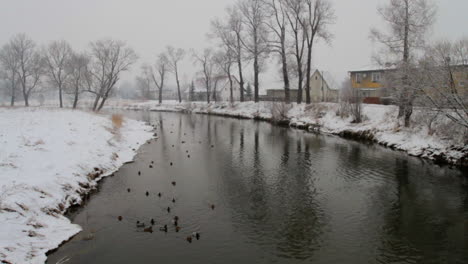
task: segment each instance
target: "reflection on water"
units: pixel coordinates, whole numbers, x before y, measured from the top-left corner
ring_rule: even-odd
[[[272,126],[266,123],[208,116],[167,113],[133,112],[124,114],[158,125],[159,140],[142,148],[135,163],[124,166],[114,177],[106,180],[85,207],[71,214],[72,221],[84,227],[84,231],[49,257],[49,263],[55,263],[66,256],[70,259],[68,263],[353,263],[464,263],[468,256],[468,195],[467,184],[460,171],[437,167],[406,155],[379,147]],[[143,233],[135,227],[136,220],[148,222],[150,218],[155,218],[157,227],[168,223],[170,232]],[[184,239],[195,231],[202,233],[201,239],[190,244]],[[170,220],[176,215],[180,217],[181,232],[175,232]],[[90,233],[94,234],[94,240],[84,240]],[[121,223],[115,219],[118,215],[125,217]],[[153,170],[148,167],[151,161],[155,162]],[[216,204],[215,210],[211,210],[210,204]],[[171,185],[171,181],[178,181],[175,187]],[[170,214],[166,210],[169,205],[172,209]],[[136,176],[140,169],[143,176]],[[157,197],[158,191],[164,195]]]

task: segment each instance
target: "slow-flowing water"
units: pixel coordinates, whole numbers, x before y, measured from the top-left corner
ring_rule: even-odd
[[[311,134],[304,131],[273,126],[268,123],[208,116],[170,113],[131,112],[126,115],[158,125],[158,140],[142,148],[134,163],[126,165],[113,177],[105,179],[99,189],[83,207],[69,214],[72,221],[82,226],[85,230],[48,257],[50,263],[66,260],[73,263],[468,263],[468,181],[460,170],[437,166],[406,154],[379,147],[328,136]],[[151,234],[136,226],[137,221],[144,222],[147,228],[152,218],[156,221]],[[186,238],[199,231],[200,239],[194,238],[190,244]],[[178,215],[179,233],[171,221]],[[168,233],[158,230],[168,224]]]

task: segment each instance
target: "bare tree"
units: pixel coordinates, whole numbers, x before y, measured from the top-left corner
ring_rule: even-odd
[[[259,103],[259,75],[262,69],[262,65],[265,58],[269,54],[268,39],[268,31],[266,27],[266,22],[267,16],[265,6],[263,0],[244,0],[239,3],[239,9],[242,14],[242,20],[245,27],[245,38],[241,39],[243,45],[253,61],[254,79],[254,101]]]
[[[29,106],[29,98],[32,91],[37,88],[41,78],[43,74],[43,60],[40,54],[37,50],[35,42],[24,34],[18,34],[11,40],[9,44],[14,57],[18,64],[18,75],[19,83],[21,87],[24,100],[25,106]]]
[[[214,62],[217,66],[216,68],[220,70],[222,74],[226,75],[229,81],[230,95],[230,102],[232,103],[234,102],[233,85],[234,82],[232,74],[232,69],[235,63],[235,57],[231,50],[227,49],[229,50],[223,51],[218,51],[214,56]]]
[[[464,91],[466,83],[468,80],[468,39],[463,39],[456,42],[440,41],[428,48],[419,68],[422,75],[418,81],[425,84],[420,90],[424,95],[423,98],[427,100],[430,106],[440,112],[455,123],[468,129],[468,94]]]
[[[410,124],[410,119],[413,112],[413,102],[416,97],[412,92],[409,82],[409,71],[414,67],[410,65],[416,60],[415,51],[424,46],[426,34],[435,21],[436,9],[431,0],[389,0],[389,4],[378,8],[378,12],[387,24],[388,28],[386,33],[373,28],[371,31],[371,38],[383,44],[388,49],[390,56],[395,57],[393,62],[385,61],[384,64],[391,63],[403,73],[402,75],[397,77],[402,79],[399,87],[394,87],[396,92],[399,106],[399,118],[404,117],[404,123],[407,128]]]
[[[325,40],[327,42],[331,41],[332,35],[329,31],[329,26],[335,22],[335,17],[331,2],[328,0],[304,0],[305,6],[304,19],[299,21],[304,31],[306,40],[307,54],[306,79],[306,103],[311,104],[310,87],[312,68],[312,56],[313,46],[316,40],[321,39]]]
[[[94,79],[93,89],[87,90],[96,96],[93,106],[93,110],[97,111],[101,110],[116,84],[119,80],[122,73],[129,70],[132,64],[133,64],[137,61],[138,57],[132,48],[128,47],[125,43],[126,42],[109,39],[94,41],[90,44],[91,48],[92,61],[91,62],[92,75]]]
[[[203,76],[203,82],[204,80],[207,96],[207,103],[210,103],[210,98],[214,76],[214,57],[213,50],[209,48],[206,48],[203,52],[198,54],[195,52],[193,53],[193,57],[196,64],[199,64],[202,68],[201,72]]]
[[[182,101],[182,100],[179,77],[179,68],[178,66],[180,61],[184,59],[185,55],[185,51],[184,50],[179,48],[177,49],[171,46],[168,46],[167,49],[168,63],[170,71],[175,75],[177,87],[179,103],[183,102]]]
[[[68,61],[72,55],[73,52],[71,47],[68,42],[63,40],[61,41],[52,41],[44,51],[44,58],[46,67],[45,70],[48,77],[53,86],[58,89],[59,95],[59,100],[60,108],[63,108],[63,94],[65,87],[63,86],[67,83],[68,73],[65,69]]]
[[[236,6],[232,6],[227,8],[227,21],[223,23],[220,19],[216,19],[212,21],[212,31],[214,36],[218,38],[221,42],[222,49],[224,49],[233,56],[237,65],[238,73],[238,81],[240,88],[240,101],[243,102],[244,100],[244,91],[243,60],[244,58],[242,41],[243,35],[242,36],[243,28],[242,17]]]
[[[18,82],[19,61],[17,56],[15,55],[15,51],[12,45],[11,41],[4,45],[0,51],[0,64],[3,72],[2,77],[4,79],[9,83],[10,101],[10,105],[14,107],[16,97]]]
[[[153,81],[158,90],[158,99],[160,105],[162,102],[162,93],[164,88],[166,77],[166,75],[169,70],[169,60],[166,54],[165,53],[161,53],[160,55],[159,53],[157,60],[155,64],[154,69],[151,67],[147,67],[145,71],[147,72]]]
[[[266,24],[272,33],[273,37],[269,42],[270,50],[278,54],[280,57],[282,68],[282,77],[284,85],[285,97],[285,102],[289,104],[290,102],[290,82],[288,66],[288,55],[287,30],[288,26],[287,9],[286,1],[282,0],[266,0],[266,4],[268,8],[268,12],[270,16],[270,20]]]
[[[293,54],[295,59],[296,65],[294,73],[295,73],[298,81],[297,86],[298,90],[296,103],[301,104],[303,100],[303,92],[304,68],[304,62],[305,40],[306,42],[305,32],[301,25],[301,21],[303,20],[303,16],[304,4],[303,0],[285,0],[286,10],[285,14],[286,14],[288,21],[293,37],[294,44],[293,47]]]
[[[343,81],[340,96],[341,96],[339,113],[342,118],[350,116],[353,118],[353,123],[361,123],[363,118],[362,113],[362,99],[360,95],[359,90],[352,87],[349,77]]]
[[[89,87],[90,76],[89,67],[90,60],[89,56],[85,53],[77,53],[73,52],[70,57],[65,67],[68,76],[67,83],[66,87],[70,90],[73,95],[73,109],[76,109],[78,104],[80,94],[84,91]]]
[[[147,65],[144,65],[140,68],[142,69],[142,73],[141,75],[136,77],[135,80],[137,88],[140,92],[140,96],[144,99],[151,99],[152,90],[151,87],[153,82],[152,77],[152,75],[149,68],[151,66]]]

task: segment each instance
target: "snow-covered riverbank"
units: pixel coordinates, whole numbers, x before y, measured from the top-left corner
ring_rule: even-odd
[[[363,105],[363,111],[364,121],[359,124],[352,123],[353,117],[340,117],[338,114],[340,105],[331,103],[315,104],[309,106],[293,104],[291,108],[286,111],[286,123],[292,126],[307,129],[319,126],[322,132],[335,135],[372,141],[399,150],[404,151],[411,155],[429,159],[434,161],[468,167],[468,147],[465,143],[467,133],[464,134],[463,128],[457,127],[443,116],[438,117],[432,124],[433,132],[430,133],[427,125],[429,121],[425,113],[416,109],[413,115],[413,125],[409,128],[403,128],[397,118],[398,110],[396,106],[370,105]],[[275,107],[281,109],[282,105],[273,106],[273,103],[263,102],[257,104],[252,102],[238,103],[232,105],[228,103],[208,104],[200,102],[180,104],[172,101],[160,103],[153,101],[140,102],[122,101],[113,101],[111,107],[131,110],[169,111],[182,111],[195,113],[210,114],[253,119],[260,119],[272,121],[273,117],[271,109]]]
[[[45,263],[46,253],[55,248],[82,229],[78,226],[73,224],[63,214],[71,205],[80,204],[83,195],[88,192],[102,177],[110,175],[120,168],[124,163],[132,161],[139,147],[153,137],[152,127],[146,125],[142,122],[124,119],[121,125],[119,119],[112,121],[110,117],[81,111],[31,108],[19,108],[13,109],[0,107],[0,262],[23,263]]]

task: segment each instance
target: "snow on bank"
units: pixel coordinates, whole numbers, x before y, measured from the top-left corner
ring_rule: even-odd
[[[402,127],[397,117],[398,110],[396,106],[370,105],[363,105],[364,122],[354,125],[351,117],[343,118],[338,115],[339,105],[331,103],[321,103],[308,106],[293,104],[287,113],[287,122],[292,126],[308,129],[319,125],[322,132],[342,136],[370,140],[389,147],[406,152],[411,155],[446,163],[464,166],[468,166],[468,146],[465,145],[467,132],[463,133],[463,128],[457,128],[447,118],[441,117],[434,124],[436,132],[429,136],[427,126],[423,121],[425,113],[415,109],[413,124],[411,128]],[[120,101],[111,103],[113,107],[132,110],[169,111],[181,111],[197,113],[221,115],[253,119],[272,120],[272,110],[273,103],[267,102],[254,103],[252,102],[236,103],[232,105],[228,103],[209,104],[200,102],[192,103],[179,103],[172,101],[160,103],[153,101],[140,102]]]
[[[134,150],[153,137],[152,128],[139,121],[125,120],[120,128],[115,127],[110,117],[79,111],[48,109],[0,108],[0,262],[23,263],[44,263],[48,251],[56,248],[81,230],[80,226],[74,225],[63,214],[69,206],[81,203],[81,196],[90,190],[102,177],[110,175],[126,162],[132,161],[136,153]]]

